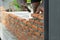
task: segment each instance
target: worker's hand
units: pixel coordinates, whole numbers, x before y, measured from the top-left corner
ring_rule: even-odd
[[[44,13],[44,7],[38,7],[36,13],[39,14],[40,12],[40,14]]]

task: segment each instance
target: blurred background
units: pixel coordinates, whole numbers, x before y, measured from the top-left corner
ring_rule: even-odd
[[[22,4],[19,4],[17,0],[0,0],[1,4],[0,2],[0,6],[3,5],[3,6],[6,10],[11,12],[12,11],[24,11],[22,10],[23,8],[24,7],[20,6]],[[26,1],[28,8],[32,10],[31,0],[27,0],[27,3]],[[39,2],[42,3],[42,0]]]

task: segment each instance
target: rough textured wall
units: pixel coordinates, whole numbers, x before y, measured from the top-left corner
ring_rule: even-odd
[[[13,14],[8,14],[3,12],[3,14],[5,14],[4,20],[1,22],[4,23],[4,24],[8,30],[10,32],[15,36],[17,36],[15,37],[19,39],[17,40],[41,40],[39,39],[44,40],[44,19],[43,15],[39,14],[32,14],[30,15],[34,18],[28,20],[30,21],[25,20],[27,19],[23,19]]]

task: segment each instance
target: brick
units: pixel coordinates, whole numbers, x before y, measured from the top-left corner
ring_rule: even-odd
[[[36,21],[32,20],[29,20],[29,21],[37,24],[41,26],[44,26],[44,23],[40,22],[35,20]]]
[[[44,29],[42,28],[38,28],[36,29],[42,32],[44,32]]]
[[[35,40],[37,40],[37,36],[33,35],[32,34],[32,39]]]
[[[23,28],[28,29],[28,27],[26,26]]]
[[[33,29],[31,28],[28,29],[32,32],[33,32]]]
[[[37,26],[33,25],[32,24],[32,28],[37,29]]]
[[[41,38],[45,39],[44,38],[44,35],[42,33]]]
[[[32,33],[30,32],[27,33],[28,36],[32,36]]]
[[[39,36],[40,36],[40,33],[38,32],[34,32],[34,35]]]
[[[44,26],[44,23],[40,22],[39,22],[35,20],[34,22],[37,24],[41,25],[39,26]]]
[[[40,15],[38,14],[33,14],[30,16],[35,17],[36,17],[36,18]]]
[[[39,14],[38,19],[44,20],[44,16],[40,15]]]
[[[44,19],[43,15],[37,14],[32,14],[32,17],[37,18],[43,20],[44,20]]]
[[[29,26],[31,26],[31,23],[28,21],[25,23]]]

